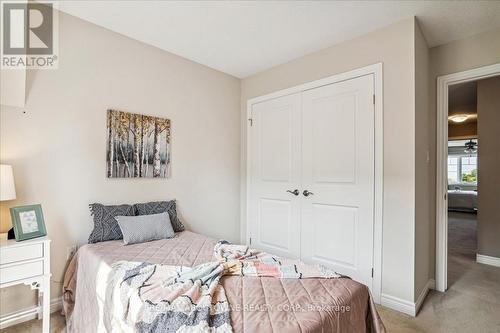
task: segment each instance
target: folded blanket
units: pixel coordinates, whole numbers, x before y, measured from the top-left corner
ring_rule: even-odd
[[[232,332],[230,320],[230,305],[227,300],[224,289],[219,283],[220,278],[226,275],[304,279],[309,278],[338,278],[340,275],[320,265],[307,265],[299,261],[280,258],[242,245],[235,245],[220,240],[214,247],[214,256],[218,261],[193,267],[172,266],[137,262],[121,261],[113,264],[106,294],[106,303],[105,324],[108,332]]]

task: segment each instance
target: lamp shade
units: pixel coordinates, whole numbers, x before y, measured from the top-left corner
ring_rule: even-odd
[[[0,201],[12,200],[16,199],[16,195],[13,175],[12,166],[8,165],[3,165],[3,163],[0,167]]]

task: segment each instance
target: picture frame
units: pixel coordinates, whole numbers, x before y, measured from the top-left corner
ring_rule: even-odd
[[[107,136],[108,138],[106,146],[106,173],[108,178],[169,178],[171,166],[171,119],[110,109],[107,109]]]
[[[15,236],[16,241],[22,241],[39,237],[47,236],[41,204],[36,204],[34,205],[30,205],[14,207],[10,208],[10,212]]]

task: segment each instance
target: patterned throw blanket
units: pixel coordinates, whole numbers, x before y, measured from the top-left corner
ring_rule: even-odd
[[[301,279],[308,278],[333,278],[341,276],[323,267],[307,265],[299,261],[284,259],[251,249],[247,246],[231,244],[225,241],[219,241],[214,248],[214,256],[219,261],[196,266],[195,268],[125,261],[114,263],[106,294],[106,303],[105,324],[109,332],[215,332],[220,333],[233,331],[230,322],[230,307],[223,288],[219,281],[222,276],[239,276],[287,278]]]

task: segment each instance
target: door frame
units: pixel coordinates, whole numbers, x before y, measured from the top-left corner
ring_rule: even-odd
[[[250,130],[253,105],[264,101],[284,96],[359,77],[372,74],[374,75],[375,115],[374,126],[375,124],[375,153],[374,207],[373,263],[372,295],[376,303],[380,303],[381,297],[382,273],[382,246],[383,224],[383,63],[378,63],[338,74],[264,95],[247,100],[247,118],[249,121],[247,125],[246,142],[246,147],[247,151],[246,158],[246,212],[242,216],[240,223],[241,233],[241,242],[249,245],[250,241],[250,227],[249,223],[250,207],[249,203],[251,190],[251,173],[252,131]]]
[[[435,289],[441,292],[445,292],[447,288],[447,258],[448,240],[447,179],[448,138],[448,89],[450,85],[472,81],[500,75],[500,63],[491,65],[437,77],[437,141],[436,184],[436,285]]]

